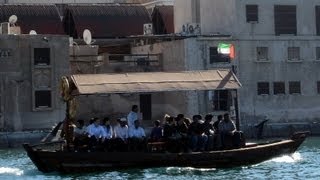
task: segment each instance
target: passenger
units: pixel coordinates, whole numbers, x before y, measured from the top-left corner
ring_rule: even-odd
[[[207,145],[206,146],[206,150],[209,151],[213,150],[214,142],[214,128],[212,122],[213,115],[209,114],[208,113],[205,117],[204,127],[204,131],[205,133],[208,137]]]
[[[132,130],[135,126],[134,125],[134,121],[139,119],[138,114],[139,109],[137,105],[133,105],[132,108],[132,109],[128,115],[127,118],[128,123],[126,124],[128,124],[128,128],[131,129],[132,127]]]
[[[82,149],[82,147],[88,143],[88,138],[86,128],[84,124],[84,120],[81,119],[76,122],[78,122],[78,126],[74,129],[74,141],[75,149],[80,150],[78,149]]]
[[[101,125],[104,130],[104,135],[103,139],[104,137],[103,145],[105,150],[107,151],[111,151],[113,149],[112,146],[113,142],[112,141],[112,137],[113,131],[110,124],[110,119],[107,117],[105,117],[102,121]]]
[[[98,118],[94,118],[93,120],[93,124],[88,126],[87,130],[88,136],[90,140],[89,141],[89,145],[91,149],[91,150],[95,150],[97,145],[99,145],[104,141],[104,137],[106,136],[105,132],[103,128],[100,124],[100,120]]]
[[[176,131],[175,126],[174,117],[166,117],[166,121],[163,127],[163,137],[167,140],[171,138],[175,135]]]
[[[219,131],[219,123],[222,121],[223,117],[222,115],[218,115],[217,117],[217,121],[214,122],[213,125],[215,129],[215,132],[218,133]]]
[[[160,125],[160,121],[158,120],[157,119],[154,123],[154,126],[151,132],[150,137],[150,141],[153,142],[158,142],[163,140],[163,129]]]
[[[113,134],[113,129],[111,127],[110,123],[110,119],[107,117],[105,117],[102,121],[101,125],[103,128],[105,132],[105,139],[111,139]]]
[[[204,122],[201,115],[194,115],[193,117],[193,121],[190,126],[189,131],[190,136],[191,140],[191,150],[194,151],[204,151],[206,146],[208,137],[207,136],[204,132]]]
[[[141,126],[140,128],[140,124],[139,120],[135,120],[134,123],[134,128],[129,129],[129,146],[130,150],[136,151],[140,151],[145,149],[146,148],[146,144],[145,137],[146,137],[144,129]]]
[[[215,130],[214,139],[214,149],[218,150],[221,149],[222,149],[221,137],[219,131],[219,123],[223,120],[223,116],[222,115],[218,115],[217,117],[217,121],[215,121],[213,125]]]
[[[177,116],[176,121],[176,140],[177,151],[179,152],[183,151],[187,151],[188,149],[188,126],[186,125],[184,115],[181,114]]]
[[[232,147],[232,140],[235,130],[236,132],[236,127],[234,123],[230,118],[228,113],[226,113],[225,112],[223,122],[222,120],[219,124],[218,130],[219,128],[219,133],[221,137],[222,148],[227,149],[233,148]]]
[[[184,121],[188,128],[189,128],[192,122],[193,121],[189,118],[184,118]]]
[[[120,118],[120,122],[119,120],[120,125],[115,127],[114,131],[115,137],[115,147],[117,151],[127,151],[127,147],[128,133],[128,129],[127,122],[126,118]]]
[[[175,118],[170,116],[167,116],[165,119],[166,121],[163,127],[163,135],[164,139],[166,142],[166,149],[170,152],[176,152],[177,150],[177,148],[176,131],[177,133],[176,129]]]
[[[77,137],[82,136],[87,134],[86,130],[86,126],[84,124],[84,120],[80,119],[77,121],[78,123],[77,127],[74,129],[74,137]]]

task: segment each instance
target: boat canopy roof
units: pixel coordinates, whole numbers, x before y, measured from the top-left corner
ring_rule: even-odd
[[[71,79],[74,83],[76,90],[71,94],[76,95],[110,94],[131,93],[161,92],[176,91],[205,90],[212,90],[237,89],[241,87],[241,85],[236,76],[229,70],[225,69],[219,70],[192,71],[172,72],[154,72],[111,74],[83,74],[71,75]]]

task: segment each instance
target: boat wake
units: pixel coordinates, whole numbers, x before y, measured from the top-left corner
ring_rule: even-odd
[[[21,170],[17,168],[2,167],[0,167],[0,175],[3,174],[11,174],[15,175],[20,176],[23,174],[23,170]]]
[[[197,171],[198,172],[205,172],[216,171],[216,168],[201,168],[185,167],[168,167],[167,169],[166,167],[166,172],[169,173],[173,174],[178,173],[185,173]]]
[[[302,158],[300,153],[297,152],[291,155],[292,156],[288,155],[285,155],[280,157],[274,158],[268,161],[270,162],[285,163],[294,163],[301,160]]]

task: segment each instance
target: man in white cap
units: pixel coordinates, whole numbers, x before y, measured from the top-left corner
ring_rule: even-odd
[[[127,122],[126,118],[120,118],[119,121],[120,125],[115,127],[114,131],[115,135],[115,139],[116,149],[119,151],[123,151],[127,150],[127,145],[128,133],[128,129]]]

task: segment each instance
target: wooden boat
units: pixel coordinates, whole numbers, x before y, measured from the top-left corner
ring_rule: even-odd
[[[39,149],[39,145],[31,146],[25,143],[23,146],[27,152],[27,154],[40,171],[46,173],[54,171],[64,173],[68,173],[96,171],[130,168],[172,167],[185,167],[208,168],[224,168],[254,164],[276,157],[283,155],[289,155],[295,152],[297,149],[305,139],[308,133],[306,131],[292,135],[291,139],[268,143],[251,145],[243,148],[228,150],[204,152],[180,153],[164,153],[142,152],[74,152]]]
[[[229,90],[234,91],[235,99],[237,98],[237,89],[242,86],[234,74],[229,70],[209,70],[207,71],[175,72],[170,73],[166,72],[146,73],[105,74],[83,75],[73,75],[69,77],[62,77],[61,85],[62,89],[62,96],[66,104],[66,117],[63,124],[64,140],[62,144],[63,148],[43,148],[43,146],[58,145],[58,142],[33,145],[24,144],[23,146],[30,158],[40,171],[45,172],[49,172],[56,171],[64,173],[92,171],[105,170],[123,168],[132,168],[143,167],[141,168],[174,166],[185,167],[220,168],[238,166],[256,163],[278,156],[295,152],[296,150],[305,139],[307,133],[297,133],[289,139],[281,141],[255,145],[249,145],[239,149],[205,152],[179,153],[141,152],[76,152],[72,150],[73,137],[72,128],[75,113],[74,104],[75,96],[82,96],[107,94],[136,93],[144,93],[176,91],[223,90]],[[236,102],[236,124],[239,125],[239,117]]]

